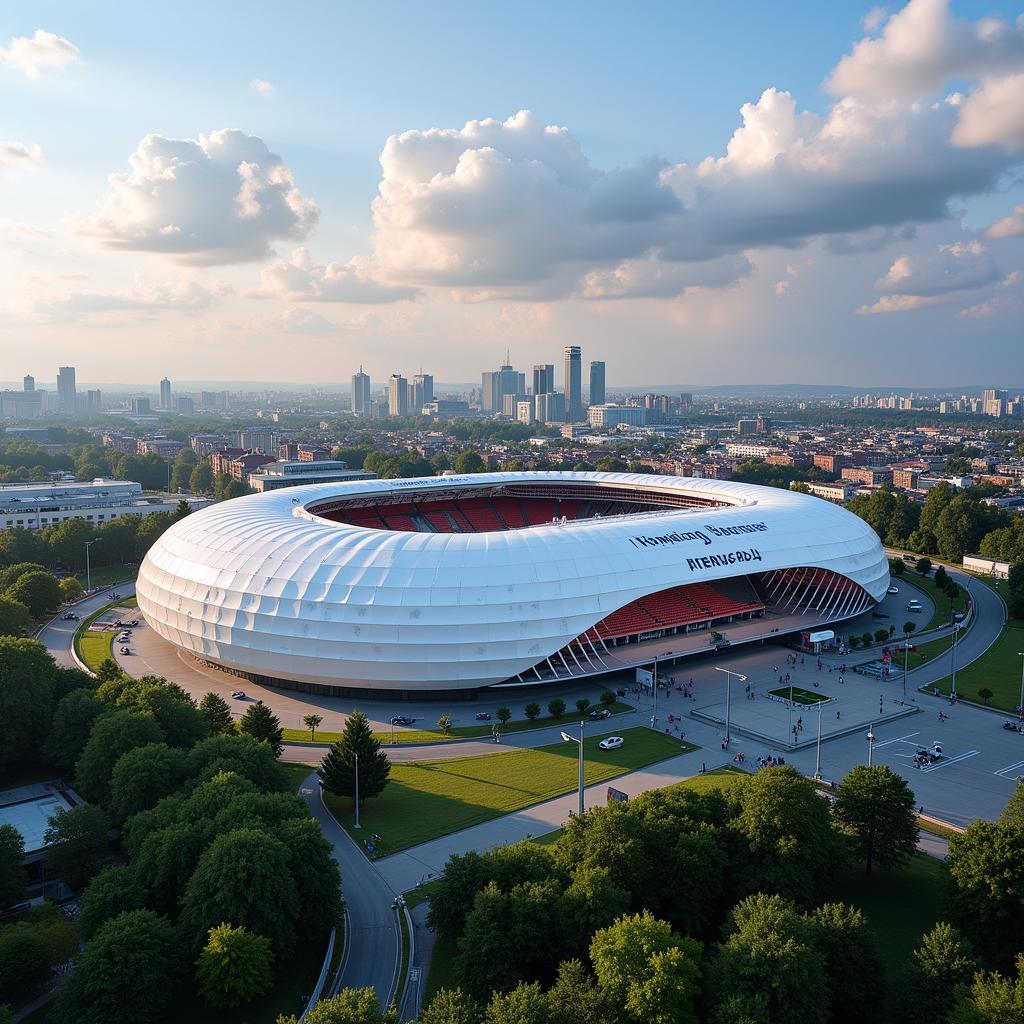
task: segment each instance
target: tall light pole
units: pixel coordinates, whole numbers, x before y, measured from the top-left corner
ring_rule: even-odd
[[[91,576],[90,553],[89,549],[92,544],[95,543],[95,540],[85,541],[85,549],[87,568],[87,591],[91,591]]]
[[[578,738],[561,730],[560,736],[564,742],[574,742],[578,744],[579,748],[578,777],[578,813],[580,817],[585,813],[584,794],[584,751],[585,723],[582,719],[579,724],[580,728],[580,734]]]
[[[951,646],[951,661],[952,665],[951,680],[951,699],[955,702],[957,698],[956,683],[956,649],[959,631],[960,631],[960,624],[953,625],[953,640]]]
[[[725,734],[726,742],[729,742],[731,735],[731,678],[735,675],[741,682],[747,682],[748,678],[747,676],[722,667],[715,666],[715,670],[723,672],[727,675],[727,690],[726,713]]]
[[[361,829],[360,818],[359,781],[359,753],[354,753],[355,767],[355,816],[354,829],[358,830]]]
[[[658,668],[657,656],[655,656],[653,666],[653,702],[652,727],[656,726],[657,722],[657,705],[658,683],[658,678],[657,674]]]
[[[1024,661],[1022,661],[1021,688],[1018,710],[1019,717],[1024,721]],[[1024,659],[1024,651],[1018,652],[1018,656]]]
[[[909,640],[906,640],[903,645],[904,659],[903,688],[903,697],[905,701],[907,691],[907,679],[909,659],[909,655],[911,647]]]
[[[869,726],[869,731],[867,735],[868,743],[868,767],[872,767],[873,753],[873,743],[875,738],[872,731],[873,726]]]
[[[816,781],[821,781],[820,764],[821,734],[822,716],[822,707],[823,701],[819,701],[817,706],[818,714],[817,739],[816,746],[816,762],[815,777]]]

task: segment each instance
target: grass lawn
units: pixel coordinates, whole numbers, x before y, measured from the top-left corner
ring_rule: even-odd
[[[74,638],[74,647],[82,661],[93,671],[97,671],[103,660],[111,656],[111,647],[113,639],[117,634],[116,630],[105,632],[91,632],[88,628],[93,622],[103,618],[114,608],[129,607],[137,607],[134,597],[116,601],[106,605],[86,618],[79,626]]]
[[[865,875],[862,868],[852,869],[838,876],[835,898],[859,908],[865,914],[876,940],[879,952],[890,973],[890,984],[925,932],[929,931],[942,914],[943,884],[947,871],[944,861],[919,853],[912,856],[901,870],[894,872],[875,871],[871,877]]]
[[[918,624],[918,631],[930,630],[949,623],[953,612],[966,612],[966,594],[961,586],[957,599],[951,602],[944,592],[940,591],[931,577],[923,577],[909,567],[904,577],[893,577],[892,583],[901,588],[901,597],[906,596],[908,601],[913,598],[913,594],[907,594],[903,587],[904,583],[923,592],[932,600],[935,609],[931,618],[926,624]],[[913,613],[908,613],[908,619],[914,619]],[[898,631],[902,623],[896,623]]]
[[[365,803],[362,813],[363,837],[372,832],[381,835],[380,854],[393,853],[573,791],[577,783],[578,752],[575,744],[561,743],[538,748],[491,755],[392,765],[390,783],[382,794]],[[608,780],[638,768],[696,749],[693,745],[639,726],[622,732],[626,742],[619,750],[603,751],[598,748],[599,736],[586,741],[585,781],[589,785]],[[344,828],[352,828],[352,801],[325,793],[326,802]]]
[[[456,944],[437,938],[432,953],[431,961],[422,1001],[422,1005],[426,1006],[437,992],[442,988],[453,989],[458,985],[454,970],[454,959],[457,953]]]
[[[829,695],[807,690],[796,686],[791,688],[787,686],[767,691],[772,695],[780,697],[786,700],[792,699],[793,703],[804,705],[815,705],[830,699]]]
[[[450,740],[490,736],[497,720],[469,726],[453,727],[447,735],[439,729],[415,729],[396,727],[393,734],[396,746],[405,743],[429,743]],[[510,720],[502,729],[502,733],[519,732],[534,729],[577,723],[580,719],[580,712],[574,710],[555,718],[549,715],[532,720],[526,718]],[[296,743],[311,742],[309,729],[284,728],[284,741]],[[340,738],[341,732],[317,730],[314,742],[318,744],[332,744]],[[634,711],[632,706],[622,701],[617,701],[610,709],[612,715]],[[390,745],[392,741],[392,731],[373,733],[381,743]]]
[[[288,777],[290,783],[297,789],[304,781],[313,769],[310,765],[287,762],[280,762]]]
[[[979,695],[979,690],[986,687],[995,695],[990,701],[990,706],[1009,711],[1017,707],[1020,699],[1022,660],[1018,652],[1024,651],[1024,625],[1008,625],[1003,630],[998,640],[979,658],[965,667],[957,669],[957,693],[965,699],[984,704]],[[951,678],[947,677],[937,684],[940,692],[949,694],[951,687]]]
[[[104,566],[92,567],[90,577],[92,585],[96,587],[128,582],[132,581],[136,578],[138,571],[138,566],[133,564],[125,564],[114,566]],[[86,573],[83,570],[75,574],[84,587],[87,582]]]

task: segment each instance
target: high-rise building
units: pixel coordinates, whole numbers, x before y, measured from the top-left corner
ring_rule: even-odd
[[[408,383],[405,377],[398,374],[392,374],[389,380],[388,403],[388,415],[393,416],[408,416]]]
[[[244,451],[258,451],[266,453],[276,453],[279,445],[278,434],[273,430],[262,428],[258,428],[231,432],[232,447],[240,448]]]
[[[590,366],[590,378],[589,405],[604,405],[606,398],[605,375],[605,361],[591,361]]]
[[[543,423],[563,423],[566,419],[566,405],[564,392],[553,392],[535,396],[536,419]]]
[[[35,392],[35,378],[31,375],[25,375],[23,379],[23,390],[26,392]]]
[[[985,389],[982,395],[982,410],[986,415],[998,417],[1004,415],[1006,411],[1005,407],[1008,397],[1008,392],[1003,389]]]
[[[580,346],[569,345],[564,347],[564,372],[566,407],[566,417],[568,422],[580,422],[583,418],[581,354]]]
[[[137,416],[149,416],[152,412],[150,399],[146,397],[131,398],[131,414]]]
[[[532,392],[534,396],[553,392],[555,388],[554,381],[554,368],[553,364],[538,364],[533,366],[532,379]]]
[[[169,410],[172,408],[171,395],[171,381],[166,377],[160,380],[160,407],[165,410]]]
[[[86,392],[86,413],[91,416],[101,414],[102,410],[102,395],[100,389],[91,389]]]
[[[58,403],[61,411],[68,414],[74,414],[76,410],[77,395],[76,386],[76,372],[74,367],[61,367],[58,372],[57,379]]]
[[[364,372],[361,365],[359,371],[351,377],[352,388],[351,405],[352,413],[357,416],[365,416],[369,415],[371,381],[369,375]]]
[[[507,362],[495,372],[486,372],[482,374],[482,400],[481,405],[482,411],[489,413],[498,413],[503,411],[505,395],[511,395],[525,397],[525,374],[519,373]]]
[[[411,400],[410,411],[418,416],[424,406],[432,403],[434,399],[433,388],[433,375],[421,373],[413,376],[411,386]]]
[[[179,396],[175,399],[175,407],[178,414],[183,415],[194,415],[194,402],[192,398],[188,396]]]

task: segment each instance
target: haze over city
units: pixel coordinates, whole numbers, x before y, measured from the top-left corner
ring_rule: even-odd
[[[518,4],[515,11],[393,5],[384,27],[375,8],[314,3],[284,24],[271,8],[182,3],[171,19],[142,6],[11,3],[5,7],[0,53],[4,122],[0,137],[0,380],[75,363],[82,382],[153,382],[166,373],[193,380],[344,382],[361,363],[375,381],[427,364],[439,381],[472,381],[510,350],[517,366],[549,361],[568,343],[613,366],[620,385],[792,383],[922,387],[1009,384],[1020,361],[1024,256],[1024,26],[1014,5],[914,0],[904,6],[721,3],[709,7]]]

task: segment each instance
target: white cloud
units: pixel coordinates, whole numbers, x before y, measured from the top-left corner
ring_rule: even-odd
[[[871,305],[863,305],[857,309],[857,314],[876,314],[912,311],[949,300],[939,295],[930,297],[911,295],[896,294],[883,296]]]
[[[339,331],[339,327],[319,314],[306,308],[300,307],[290,307],[282,313],[271,318],[269,322],[271,327],[275,330],[291,334],[319,334]]]
[[[774,290],[777,297],[781,299],[787,297],[791,289],[791,281],[784,279],[776,282],[774,286]]]
[[[988,227],[985,232],[986,237],[993,239],[1000,239],[1024,236],[1024,202],[1014,207],[1010,214],[997,220]]]
[[[911,99],[936,93],[950,79],[974,79],[1019,68],[1024,60],[1024,18],[1012,24],[998,18],[988,17],[973,23],[952,18],[948,0],[911,0],[901,10],[890,16],[880,37],[862,39],[849,55],[842,58],[826,83],[828,90],[838,96],[856,95],[884,100],[896,98]]]
[[[973,92],[964,99],[960,111],[960,118],[952,136],[954,144],[967,147],[996,145],[1011,153],[1024,152],[1024,71],[1018,73],[986,80]]]
[[[68,320],[105,312],[170,310],[191,311],[203,310],[232,291],[229,284],[219,280],[208,286],[186,276],[157,282],[139,275],[129,287],[108,291],[71,291],[53,292],[32,302],[32,312],[37,318],[47,320]]]
[[[723,257],[701,263],[666,263],[653,258],[625,261],[612,269],[592,272],[583,277],[582,296],[591,299],[612,299],[658,297],[676,297],[693,288],[721,288],[734,284],[751,273],[753,268],[745,255]]]
[[[270,82],[263,79],[256,78],[250,81],[248,85],[249,90],[260,95],[270,95],[274,93],[275,89],[274,85]]]
[[[43,159],[42,149],[37,145],[29,145],[19,142],[8,142],[0,141],[0,167],[6,167],[25,168],[40,164]]]
[[[901,255],[892,263],[887,274],[875,284],[879,292],[890,295],[928,297],[982,287],[1000,280],[1003,275],[990,255],[978,241],[941,246],[934,254],[922,256]]]
[[[289,260],[277,259],[262,269],[259,287],[245,293],[246,297],[283,299],[290,302],[309,301],[340,302],[375,304],[415,298],[418,292],[415,288],[385,284],[376,279],[371,262],[364,257],[356,257],[346,263],[332,262],[325,265],[315,264],[305,246],[296,249]]]
[[[870,9],[864,16],[862,20],[862,24],[865,30],[870,33],[875,33],[882,25],[886,19],[887,13],[884,7],[877,6]]]
[[[0,50],[0,61],[17,69],[31,79],[38,79],[46,70],[62,68],[80,59],[80,50],[66,38],[38,28],[31,37],[13,37],[8,47]]]
[[[110,174],[111,191],[103,197],[95,214],[76,223],[79,232],[99,239],[109,250],[148,251],[166,255],[182,263],[201,265],[247,261],[267,257],[274,239],[304,239],[319,218],[316,204],[302,195],[294,182],[292,172],[258,137],[225,128],[194,140],[169,139],[155,134],[146,135],[130,158],[131,172]]]

